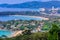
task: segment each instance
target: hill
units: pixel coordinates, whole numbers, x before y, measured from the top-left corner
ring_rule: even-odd
[[[59,4],[60,6],[60,1],[55,1],[43,2],[35,1],[31,1],[33,2],[27,2],[19,4],[0,4],[0,7],[9,8],[34,8],[32,9],[39,8],[43,8],[41,7],[47,8],[51,8],[52,6],[59,7],[60,7]]]

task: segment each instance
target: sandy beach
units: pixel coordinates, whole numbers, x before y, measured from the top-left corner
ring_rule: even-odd
[[[49,20],[49,18],[47,18],[39,16],[30,16],[28,17],[37,18],[42,18],[44,20]],[[25,15],[23,15],[23,16],[27,16]],[[21,15],[21,16],[22,16],[22,15]]]
[[[49,18],[47,18],[39,16],[35,16],[23,15],[14,15],[17,16],[23,16],[35,18],[42,18],[44,20],[49,20]],[[10,14],[10,16],[11,16],[11,15]]]
[[[11,36],[11,37],[15,37],[23,33],[22,32],[21,30],[19,31],[15,31]]]

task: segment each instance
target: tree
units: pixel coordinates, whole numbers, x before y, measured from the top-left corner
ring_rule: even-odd
[[[32,33],[31,38],[33,40],[47,40],[47,35],[46,34],[48,33],[42,32],[38,32],[33,34]]]
[[[24,30],[25,28],[25,26],[21,26],[20,29],[20,30]]]
[[[48,34],[48,40],[58,40],[58,32],[60,29],[59,28],[56,24],[52,24],[52,28],[50,30]]]
[[[31,35],[31,30],[25,30],[23,33],[23,35]]]

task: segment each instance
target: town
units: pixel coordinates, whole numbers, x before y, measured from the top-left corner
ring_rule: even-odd
[[[25,32],[26,30],[31,30],[29,32],[31,32],[33,35],[34,33],[38,33],[38,32],[40,33],[41,32],[41,33],[44,33],[46,35],[45,33],[48,33],[51,29],[52,28],[52,24],[54,24],[54,23],[57,24],[58,26],[60,26],[60,14],[57,12],[60,11],[60,9],[59,8],[56,8],[54,6],[50,9],[47,10],[45,8],[41,8],[39,10],[36,11],[27,11],[26,14],[18,15],[16,13],[15,15],[11,15],[9,14],[8,16],[6,15],[6,16],[4,16],[3,15],[0,17],[1,19],[0,19],[0,30],[4,30],[3,33],[5,33],[5,34],[2,34],[2,32],[0,32],[1,34],[0,34],[0,37],[5,38],[7,37],[7,38],[12,38],[18,36],[18,35],[23,35],[23,32]],[[8,37],[7,34],[4,31],[8,30]],[[25,13],[25,12],[22,12],[22,13]],[[2,19],[5,19],[2,21]],[[31,13],[31,15],[29,15]],[[38,13],[38,15],[36,15]],[[16,18],[18,18],[17,20]],[[8,20],[8,19],[10,19]],[[11,33],[12,32],[12,34]],[[28,13],[28,14],[27,13]],[[26,15],[27,14],[27,15]],[[26,18],[26,19],[25,19]],[[29,18],[30,18],[30,19]],[[28,20],[27,20],[28,19]]]

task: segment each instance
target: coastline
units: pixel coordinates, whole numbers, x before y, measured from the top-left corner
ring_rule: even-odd
[[[23,31],[19,30],[21,31],[15,31],[11,36],[11,37],[15,37],[21,34],[22,34]]]
[[[37,18],[42,18],[44,20],[49,20],[49,18],[38,16],[34,16],[24,15],[11,15],[14,16],[23,16],[27,17],[28,16],[28,17]],[[11,16],[10,14],[9,16]]]
[[[17,16],[22,16],[34,18],[41,18],[43,20],[49,20],[49,18],[47,18],[39,16],[34,16],[22,15],[8,15],[10,16],[14,16],[12,17]],[[18,35],[22,34],[23,31],[21,30],[17,31],[13,31],[13,32],[9,37],[9,38],[12,37],[16,37]],[[0,30],[2,30],[1,27]]]

